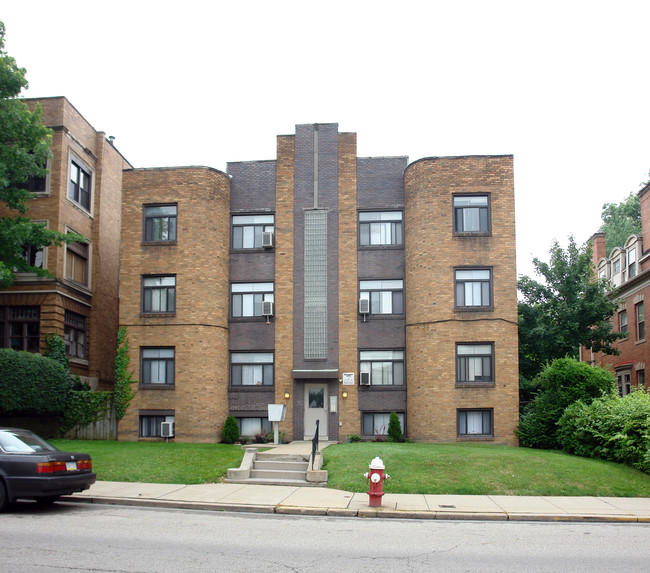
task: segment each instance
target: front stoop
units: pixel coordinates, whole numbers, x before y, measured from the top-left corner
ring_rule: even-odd
[[[317,460],[314,466],[314,470],[310,469],[310,456],[295,454],[276,454],[272,452],[259,452],[253,448],[247,448],[240,467],[236,469],[229,469],[225,483],[272,485],[284,485],[304,487],[309,486],[324,486],[327,482],[327,472],[320,469],[320,452],[317,453]],[[318,463],[319,469],[315,470]]]

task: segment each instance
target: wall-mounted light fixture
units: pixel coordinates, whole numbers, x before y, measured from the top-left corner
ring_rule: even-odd
[[[344,390],[342,393],[342,397],[345,398],[349,397],[348,396],[348,392]]]
[[[290,397],[290,391],[289,393],[288,391],[284,393],[284,398],[288,400]]]

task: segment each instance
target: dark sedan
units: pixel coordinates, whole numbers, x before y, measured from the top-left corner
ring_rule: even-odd
[[[92,471],[92,462],[89,454],[62,452],[32,432],[22,429],[0,427],[0,511],[4,510],[9,504],[20,498],[33,499],[41,503],[52,503],[61,496],[88,489],[96,480],[96,475]]]

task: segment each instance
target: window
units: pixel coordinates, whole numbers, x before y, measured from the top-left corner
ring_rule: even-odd
[[[621,262],[620,258],[618,259],[616,259],[613,263],[613,274],[615,275],[620,273],[621,269]]]
[[[360,281],[360,299],[370,300],[370,314],[404,314],[403,289],[403,280],[369,280],[365,281]]]
[[[645,373],[644,369],[642,369],[637,371],[637,383],[640,387],[645,385]]]
[[[234,386],[272,386],[274,383],[274,370],[273,361],[274,357],[272,352],[247,353],[239,352],[235,352],[231,354],[231,384]]]
[[[241,436],[252,437],[263,432],[273,432],[272,424],[267,417],[238,417],[236,419],[239,425],[240,434]]]
[[[454,219],[454,232],[459,233],[488,233],[490,229],[489,204],[489,197],[486,195],[454,195],[453,199]]]
[[[623,333],[627,333],[627,313],[624,309],[623,311],[619,312],[618,316],[619,320],[619,331]]]
[[[635,305],[636,322],[637,330],[637,340],[644,340],[645,338],[644,310],[644,302],[640,302]]]
[[[89,255],[89,245],[85,243],[73,242],[66,245],[66,268],[65,273],[66,277],[82,285],[88,286],[89,282],[88,277]]]
[[[149,242],[171,242],[176,241],[177,217],[177,205],[152,205],[148,206],[144,206],[144,241]]]
[[[164,385],[174,385],[175,380],[174,376],[175,364],[175,348],[141,348],[141,384]]]
[[[86,330],[86,317],[65,309],[64,322],[64,334],[66,354],[71,357],[81,359],[87,359]]]
[[[32,267],[39,268],[43,268],[43,248],[36,247],[32,245],[26,245],[24,248],[24,256],[26,263]]]
[[[455,272],[455,290],[456,294],[455,301],[456,307],[487,307],[491,306],[491,269],[457,269]]]
[[[377,246],[392,245],[394,246],[403,244],[403,236],[402,211],[389,211],[385,212],[359,212],[359,242],[361,246]]]
[[[233,318],[248,317],[261,317],[263,304],[264,301],[274,302],[274,284],[271,282],[267,283],[234,283],[231,285],[232,299],[231,313]]]
[[[390,412],[380,412],[378,413],[363,413],[362,418],[362,434],[368,436],[382,436],[387,435],[390,416]],[[404,422],[404,414],[398,412],[397,415],[399,419],[403,433],[405,429]]]
[[[387,385],[400,386],[404,385],[404,352],[391,350],[377,350],[373,351],[360,351],[360,375],[367,374],[371,385]]]
[[[175,312],[176,285],[176,276],[159,276],[157,277],[143,277],[143,312],[148,313],[171,313]]]
[[[491,437],[493,434],[492,423],[493,411],[490,409],[483,409],[479,410],[458,410],[457,414],[458,426],[458,437],[469,437],[480,436]]]
[[[458,383],[469,383],[494,382],[493,365],[493,358],[494,348],[492,343],[485,343],[481,344],[456,344],[456,379]]]
[[[619,396],[623,396],[628,395],[631,391],[631,371],[624,371],[617,374],[617,383]]]
[[[635,247],[627,251],[627,267],[628,271],[627,276],[628,280],[632,278],[636,275],[636,252]]]
[[[81,166],[79,162],[72,160],[70,167],[70,178],[68,188],[68,198],[81,206],[88,211],[90,211],[91,177],[89,170]]]
[[[6,306],[0,308],[0,324],[2,328],[2,347],[20,351],[26,351],[35,353],[39,353],[40,329],[40,307],[36,306]]]
[[[140,437],[145,438],[153,438],[162,437],[161,426],[163,422],[171,422],[173,425],[175,421],[175,417],[173,413],[162,412],[158,413],[150,413],[144,414],[140,413],[139,418]]]
[[[245,249],[262,248],[262,232],[274,232],[274,215],[238,215],[232,217],[232,249]]]

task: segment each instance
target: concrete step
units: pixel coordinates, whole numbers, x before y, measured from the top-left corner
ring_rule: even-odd
[[[257,469],[254,467],[249,474],[251,478],[279,479],[300,480],[306,481],[306,471],[271,470]]]
[[[304,472],[308,469],[308,462],[304,461],[282,460],[262,460],[256,459],[252,469],[269,470],[301,471]]]
[[[302,487],[322,487],[326,485],[326,482],[321,483],[317,482],[310,482],[298,480],[286,479],[249,478],[240,480],[234,479],[226,479],[226,483],[244,484],[267,485]]]

